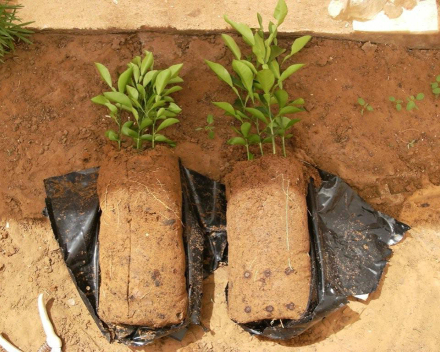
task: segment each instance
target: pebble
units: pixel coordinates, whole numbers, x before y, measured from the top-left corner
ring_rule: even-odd
[[[68,305],[71,306],[75,306],[76,303],[74,299],[68,299],[67,302]]]

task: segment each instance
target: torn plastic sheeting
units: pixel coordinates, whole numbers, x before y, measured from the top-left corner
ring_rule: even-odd
[[[339,177],[323,171],[319,170],[322,181],[320,188],[314,188],[313,179],[309,183],[307,199],[309,218],[311,272],[312,270],[308,308],[305,314],[298,320],[264,320],[253,323],[238,324],[250,333],[278,340],[287,340],[297,336],[336,310],[346,305],[350,296],[368,294],[376,290],[379,283],[388,258],[392,252],[389,246],[397,243],[402,239],[404,234],[410,227],[380,212],[376,211],[368,204],[349,186]]]
[[[189,324],[200,324],[201,299],[203,280],[203,267],[209,273],[217,267],[224,251],[220,246],[215,246],[217,257],[209,257],[208,265],[203,265],[203,256],[204,242],[215,243],[217,238],[225,238],[225,202],[224,186],[180,165],[182,190],[182,217],[184,225],[183,235],[185,243],[187,287],[189,299],[187,319],[180,324],[154,330],[145,326],[134,326],[106,324],[97,316],[97,307],[99,303],[99,245],[98,240],[100,213],[97,189],[98,167],[44,180],[47,195],[46,202],[47,210],[55,236],[62,250],[65,263],[82,299],[93,318],[104,335],[111,342],[115,340],[128,345],[139,346],[146,345],[159,338],[169,336],[181,340]]]

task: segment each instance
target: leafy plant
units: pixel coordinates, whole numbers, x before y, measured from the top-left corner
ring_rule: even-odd
[[[14,52],[15,48],[15,43],[20,40],[29,44],[32,42],[28,39],[33,32],[23,27],[27,26],[34,22],[21,23],[21,21],[16,15],[17,10],[23,7],[22,5],[11,5],[8,0],[5,4],[0,4],[0,62],[3,62],[2,57],[3,59],[4,55],[10,52]]]
[[[214,116],[211,114],[210,113],[207,117],[207,125],[203,127],[200,127],[196,128],[196,131],[204,130],[208,133],[208,137],[211,139],[214,139],[215,135],[214,128],[213,123],[214,125]]]
[[[244,42],[251,48],[252,54],[248,56],[243,55],[239,47],[233,38],[226,34],[221,35],[223,40],[234,56],[232,63],[232,74],[220,64],[205,60],[207,64],[218,77],[230,87],[237,97],[236,101],[232,104],[225,102],[214,102],[213,104],[225,111],[226,115],[235,117],[240,123],[240,128],[233,128],[236,135],[227,142],[232,145],[243,145],[246,149],[249,161],[255,156],[250,152],[250,145],[258,145],[261,155],[263,155],[263,143],[272,143],[272,153],[276,155],[276,139],[281,139],[283,155],[286,157],[285,140],[294,136],[288,131],[300,120],[287,117],[289,115],[303,111],[304,100],[300,98],[295,100],[290,100],[287,91],[283,89],[284,82],[294,73],[304,66],[303,64],[293,64],[282,70],[283,64],[304,47],[310,40],[311,36],[304,36],[295,40],[291,46],[290,51],[282,57],[286,50],[278,46],[277,34],[278,28],[283,22],[288,12],[287,7],[284,0],[278,0],[274,13],[275,23],[269,22],[267,36],[264,32],[262,16],[257,14],[259,28],[252,30],[245,24],[235,22],[224,16],[225,21],[233,27],[241,36]]]
[[[365,110],[370,112],[374,110],[372,106],[368,103],[366,103],[364,99],[359,97],[358,100],[358,104],[362,107],[361,112],[362,117],[363,115]]]
[[[154,58],[151,52],[145,51],[145,57],[137,56],[128,64],[128,68],[120,74],[117,83],[117,87],[113,87],[111,76],[108,69],[100,63],[95,64],[103,80],[112,90],[92,98],[92,102],[106,106],[109,110],[110,116],[118,126],[117,131],[109,130],[105,133],[110,140],[117,142],[120,150],[123,135],[133,139],[136,149],[141,149],[145,141],[151,142],[151,147],[155,148],[156,143],[166,143],[171,146],[175,146],[174,142],[158,132],[172,125],[180,122],[176,117],[181,111],[180,107],[174,103],[174,99],[169,95],[182,89],[179,85],[172,85],[183,81],[179,74],[183,64],[177,64],[163,70],[153,70]],[[122,112],[128,113],[128,121],[122,122]]]
[[[440,89],[439,85],[440,81],[440,76],[439,74],[436,78],[436,82],[431,83],[431,86],[432,92],[436,97],[437,99],[440,95]]]
[[[409,96],[405,99],[407,99],[406,111],[410,111],[414,109],[418,109],[418,107],[416,103],[416,101],[420,101],[424,99],[424,94],[422,93],[418,93],[417,96]],[[391,102],[396,103],[396,110],[401,112],[403,100],[399,100],[392,96],[390,96],[389,99]]]

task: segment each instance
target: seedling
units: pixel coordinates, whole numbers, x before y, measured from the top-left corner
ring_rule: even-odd
[[[395,98],[396,97],[390,96],[389,99],[391,102],[395,103],[395,106],[397,111],[401,111],[402,107],[402,105],[403,101]]]
[[[368,103],[367,104],[363,98],[358,98],[358,104],[362,107],[361,112],[362,117],[363,115],[365,110],[370,112],[374,110],[372,106]]]
[[[206,60],[208,65],[220,79],[230,87],[237,97],[236,101],[232,104],[225,102],[214,102],[213,104],[225,111],[226,115],[235,117],[240,123],[240,128],[232,128],[237,135],[227,141],[232,145],[243,145],[246,149],[248,159],[252,159],[253,155],[250,151],[250,145],[258,145],[261,155],[263,155],[263,143],[272,143],[272,153],[276,155],[276,139],[281,139],[283,155],[286,157],[285,140],[293,136],[289,131],[299,120],[285,116],[303,111],[304,100],[300,98],[295,100],[290,100],[287,91],[283,89],[283,85],[287,78],[304,66],[303,64],[293,64],[282,70],[283,64],[304,47],[310,40],[311,36],[304,36],[295,40],[291,46],[290,52],[281,57],[287,50],[278,46],[277,34],[278,28],[283,22],[288,12],[287,7],[284,0],[278,0],[273,16],[277,22],[269,22],[267,36],[264,32],[262,15],[257,14],[259,28],[252,30],[245,24],[235,22],[224,16],[225,21],[229,24],[242,36],[244,43],[251,47],[252,55],[243,57],[240,49],[234,39],[226,34],[221,35],[223,40],[234,56],[232,63],[232,75],[222,65]]]
[[[208,133],[208,137],[211,139],[214,139],[215,135],[214,130],[214,125],[213,127],[214,121],[214,116],[211,114],[210,113],[207,117],[207,125],[203,127],[200,127],[196,128],[196,131],[204,130]]]
[[[17,10],[23,7],[22,5],[10,5],[8,0],[5,4],[0,4],[0,62],[4,63],[2,59],[4,55],[10,52],[14,52],[15,48],[15,43],[20,40],[26,43],[31,44],[31,42],[28,38],[33,32],[29,30],[24,28],[24,27],[34,22],[21,23],[21,21],[16,15]]]
[[[436,97],[437,99],[440,95],[440,89],[439,85],[440,81],[440,76],[439,74],[436,78],[436,82],[431,83],[431,86],[432,92]]]
[[[424,99],[424,93],[420,93],[416,95],[418,96],[410,96],[406,98],[407,100],[406,111],[410,111],[414,109],[418,109],[418,106],[416,105],[416,101],[420,101]],[[399,100],[392,96],[390,96],[389,99],[392,102],[396,104],[396,109],[397,111],[401,111],[403,102],[402,100]]]
[[[118,126],[117,131],[109,130],[105,133],[110,140],[117,142],[120,150],[123,134],[133,140],[135,148],[141,149],[145,141],[151,142],[151,147],[155,148],[156,143],[162,142],[174,147],[176,143],[158,132],[172,125],[180,122],[176,117],[181,111],[180,107],[174,103],[174,99],[169,95],[182,89],[181,87],[176,85],[169,87],[167,86],[184,81],[178,76],[183,64],[177,64],[163,70],[153,70],[154,58],[151,52],[145,51],[144,58],[137,56],[128,64],[128,68],[118,77],[117,88],[113,86],[111,76],[107,68],[99,62],[95,64],[103,80],[111,88],[111,92],[106,92],[93,98],[92,102],[106,106],[109,110],[110,116]],[[129,116],[128,121],[122,122],[122,112],[128,112]]]
[[[408,141],[407,148],[408,149],[412,148],[416,145],[414,144],[417,143],[417,140],[413,139],[415,140],[410,141],[409,143]]]

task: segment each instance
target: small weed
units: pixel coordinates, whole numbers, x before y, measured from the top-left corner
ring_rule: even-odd
[[[359,97],[358,100],[358,104],[362,107],[361,112],[362,117],[365,111],[370,111],[370,112],[374,110],[372,106],[368,103],[366,103],[364,99]]]
[[[410,141],[409,143],[408,141],[407,148],[408,149],[412,148],[416,145],[414,144],[417,143],[417,140],[413,139],[415,140]]]
[[[436,97],[437,99],[440,95],[440,86],[439,88],[440,80],[440,76],[439,74],[436,78],[436,82],[431,83],[431,86],[432,92]]]
[[[151,143],[151,147],[155,148],[156,143],[162,142],[174,147],[175,143],[164,135],[158,132],[172,125],[180,122],[176,117],[181,111],[180,107],[174,103],[174,99],[169,95],[182,89],[178,84],[171,87],[167,85],[183,82],[183,79],[178,76],[183,64],[177,64],[163,70],[153,70],[154,60],[152,52],[145,51],[144,58],[137,56],[128,64],[128,68],[119,76],[117,83],[117,89],[113,86],[111,76],[108,70],[103,64],[95,63],[102,78],[112,90],[110,92],[106,92],[93,98],[91,102],[106,106],[110,112],[110,116],[118,126],[118,131],[108,130],[105,135],[112,141],[117,142],[120,150],[123,134],[133,140],[137,149],[142,149],[143,143],[147,141]],[[133,118],[123,123],[121,112],[128,112]]]
[[[406,110],[410,111],[414,109],[418,109],[418,106],[416,105],[416,101],[420,101],[424,99],[424,93],[420,93],[416,95],[418,96],[410,96],[406,98],[408,102],[407,101]],[[397,111],[401,111],[402,109],[403,100],[396,99],[395,97],[391,96],[390,95],[389,100],[394,103]]]
[[[0,4],[0,61],[2,64],[4,55],[15,50],[15,43],[20,40],[26,43],[31,44],[31,42],[28,38],[33,32],[29,30],[24,28],[24,27],[34,22],[21,23],[21,21],[16,15],[17,10],[23,7],[22,5],[10,5],[8,0],[5,4]]]
[[[207,117],[207,125],[203,127],[200,127],[196,128],[196,132],[197,131],[203,130],[207,132],[210,139],[214,139],[215,135],[214,130],[215,127],[213,126],[214,122],[214,116],[211,114],[210,113]]]

